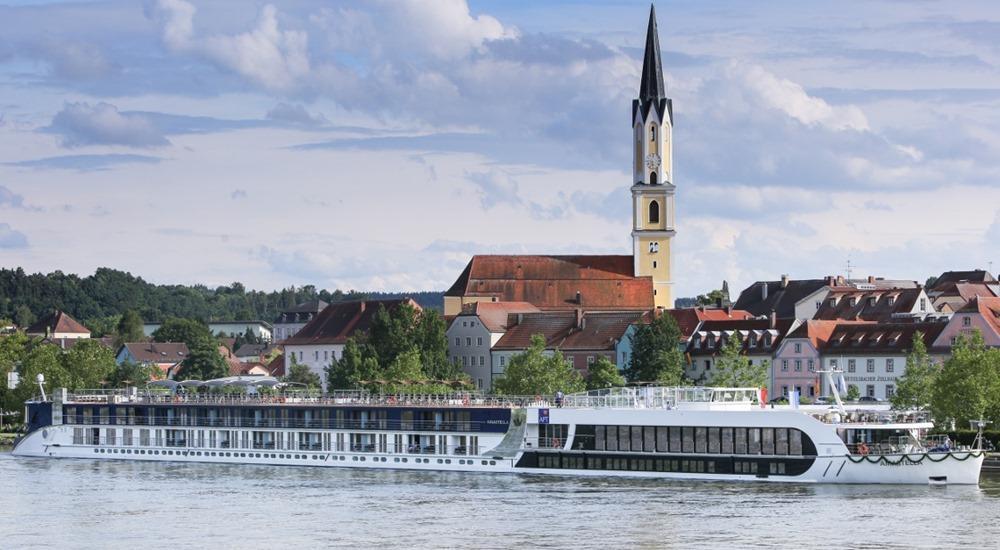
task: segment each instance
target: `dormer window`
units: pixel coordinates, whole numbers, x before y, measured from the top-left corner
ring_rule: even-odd
[[[877,302],[877,298],[875,297],[869,297],[868,302],[869,307],[873,307],[875,306]]]
[[[889,306],[893,306],[895,302],[895,296],[889,296],[888,299],[888,304]]]
[[[855,297],[851,297],[849,300],[849,306],[851,307],[855,307],[857,304],[857,298]]]
[[[835,297],[829,299],[829,306],[832,307],[836,307],[837,303],[837,299]]]

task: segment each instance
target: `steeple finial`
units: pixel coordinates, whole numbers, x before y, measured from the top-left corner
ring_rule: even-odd
[[[662,71],[660,50],[655,13],[655,6],[651,5],[650,15],[647,32],[643,65],[639,96],[639,100],[646,101],[666,98],[666,93]]]

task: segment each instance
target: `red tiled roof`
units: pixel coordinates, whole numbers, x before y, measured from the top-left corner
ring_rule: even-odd
[[[931,350],[934,342],[946,326],[945,322],[909,322],[907,323],[840,323],[820,349],[825,353],[839,353],[848,354],[871,353],[907,353],[911,347],[913,338],[916,333],[921,333],[926,347]]]
[[[848,326],[854,324],[865,324],[871,322],[863,321],[816,320],[807,320],[787,335],[786,338],[801,338],[808,339],[812,344],[815,349],[819,350],[829,339],[838,326]]]
[[[756,345],[751,349],[750,338],[744,338],[742,343],[744,353],[762,353],[771,354],[776,349],[795,321],[791,319],[777,319],[774,328],[768,319],[760,319],[750,318],[742,320],[714,320],[704,321],[693,335],[687,346],[687,353],[694,356],[715,355],[723,347],[722,335],[737,331],[756,332],[761,333],[770,332],[770,346],[759,340]],[[712,345],[707,345],[710,338]],[[718,337],[711,333],[719,333]]]
[[[26,330],[28,334],[83,333],[89,334],[90,330],[67,314],[61,310],[56,310],[45,317],[37,321]]]
[[[993,329],[998,334],[1000,334],[1000,297],[978,297],[973,299],[956,313],[980,313],[984,319]]]
[[[504,332],[507,328],[509,314],[539,312],[539,308],[527,302],[477,302],[475,303],[466,305],[463,309],[462,315],[473,315],[477,316],[486,328],[491,332],[497,333]]]
[[[278,377],[282,377],[286,375],[285,368],[285,361],[284,354],[278,354],[267,366],[270,376]]]
[[[528,302],[542,309],[570,309],[582,306],[589,310],[600,309],[650,309],[654,307],[652,278],[633,276],[634,260],[632,256],[616,256],[478,255],[473,257],[462,273],[445,295],[456,296],[495,297],[502,302]],[[576,300],[579,292],[582,303]]]
[[[698,327],[701,322],[709,320],[748,319],[752,317],[750,313],[743,310],[696,307],[694,308],[681,308],[666,310],[676,321],[681,331],[682,335],[685,339],[690,337]]]
[[[419,312],[421,307],[410,298],[388,300],[369,300],[342,302],[329,305],[292,337],[280,342],[285,345],[344,344],[351,337],[360,332],[365,332],[370,328],[372,321],[380,306],[384,307],[388,310],[392,310],[404,304],[408,304]]]
[[[575,350],[601,350],[612,349],[617,341],[623,336],[629,325],[640,322],[650,313],[644,310],[613,312],[606,311],[588,312],[581,312],[582,324],[578,326],[578,313],[574,311],[550,311],[522,314],[520,323],[511,318],[506,332],[492,349],[496,350],[520,350],[528,348],[533,335],[540,334],[546,339],[546,349]]]

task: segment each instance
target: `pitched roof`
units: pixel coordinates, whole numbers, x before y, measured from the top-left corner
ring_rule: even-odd
[[[475,302],[464,307],[462,313],[458,316],[477,316],[489,332],[500,333],[506,331],[510,314],[540,312],[539,308],[527,302]]]
[[[983,270],[968,270],[966,271],[947,271],[941,274],[935,281],[932,290],[936,290],[946,287],[949,283],[964,282],[996,282],[996,280],[990,272]]]
[[[807,320],[790,332],[785,338],[797,338],[808,339],[812,344],[815,349],[819,350],[829,339],[838,326],[846,326],[861,323],[869,323],[865,321],[814,320]]]
[[[692,308],[679,308],[666,310],[676,321],[681,331],[682,335],[685,339],[691,336],[698,327],[701,322],[710,320],[747,319],[753,316],[748,312],[743,310],[697,307]]]
[[[277,323],[289,323],[296,322],[301,319],[301,321],[307,321],[324,309],[329,305],[327,302],[318,299],[298,304],[292,308],[283,309],[274,322]]]
[[[652,278],[633,276],[633,256],[582,256],[476,255],[444,296],[492,297],[501,302],[528,302],[542,309],[574,309],[582,306],[588,310],[603,309],[650,309],[654,307]]]
[[[259,356],[268,354],[274,348],[273,344],[267,344],[245,343],[234,352],[235,356],[241,358]]]
[[[851,288],[835,287],[829,292],[819,308],[813,318],[817,320],[845,320],[888,321],[892,319],[893,315],[908,313],[913,310],[922,293],[922,288],[912,288],[888,290],[862,290]]]
[[[931,349],[936,339],[945,327],[946,323],[938,321],[933,322],[871,323],[839,323],[821,348],[822,353],[860,354],[871,353],[908,353],[912,345],[914,335],[921,332],[926,348]]]
[[[165,343],[153,342],[124,343],[123,345],[134,360],[140,363],[175,363],[183,361],[188,356],[189,352],[188,348],[185,343],[177,343],[169,342]]]
[[[230,376],[237,376],[245,373],[245,368],[246,364],[242,363],[233,353],[230,349],[223,345],[217,346],[220,354],[226,363],[228,368],[228,372]]]
[[[749,318],[751,319],[714,320],[704,321],[688,342],[687,353],[693,356],[715,355],[725,345],[725,341],[733,334],[739,332],[742,338],[742,349],[744,353],[758,353],[772,354],[777,348],[795,321],[794,319],[778,319],[772,328],[770,319]]]
[[[378,300],[364,300],[344,302],[329,305],[308,323],[292,337],[281,342],[286,345],[344,344],[351,337],[360,332],[364,332],[368,330],[380,306],[390,311],[403,305],[408,304],[419,312],[421,307],[409,297],[404,299]]]
[[[286,375],[284,354],[282,353],[276,356],[267,366],[270,376],[278,377],[282,377]]]
[[[830,281],[826,279],[813,279],[797,280],[786,279],[775,281],[757,281],[742,291],[733,308],[745,310],[756,316],[769,316],[773,310],[779,318],[795,318],[795,304],[825,286],[829,286]]]
[[[29,334],[46,334],[65,333],[90,334],[90,330],[67,314],[60,310],[55,310],[37,321],[25,331]]]
[[[530,346],[532,335],[541,334],[545,339],[547,349],[558,349],[566,351],[581,350],[604,350],[613,348],[615,344],[624,334],[628,326],[642,321],[649,311],[636,311],[611,312],[605,311],[590,312],[562,311],[549,311],[523,314],[519,323],[515,318],[510,320],[507,332],[498,341],[493,350],[522,350]]]

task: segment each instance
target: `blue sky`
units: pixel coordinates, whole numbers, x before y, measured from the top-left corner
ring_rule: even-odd
[[[100,265],[124,269],[156,282],[223,284],[238,280],[262,290],[302,284],[376,290],[446,289],[474,253],[629,253],[629,109],[638,84],[648,3],[627,1],[412,0],[243,2],[182,0],[45,2],[0,0],[0,265],[87,274]],[[755,280],[843,273],[849,259],[855,273],[922,280],[943,270],[1000,265],[1000,7],[994,2],[657,2],[668,92],[674,101],[678,233],[674,261],[679,296],[716,289],[724,278],[738,289]]]

